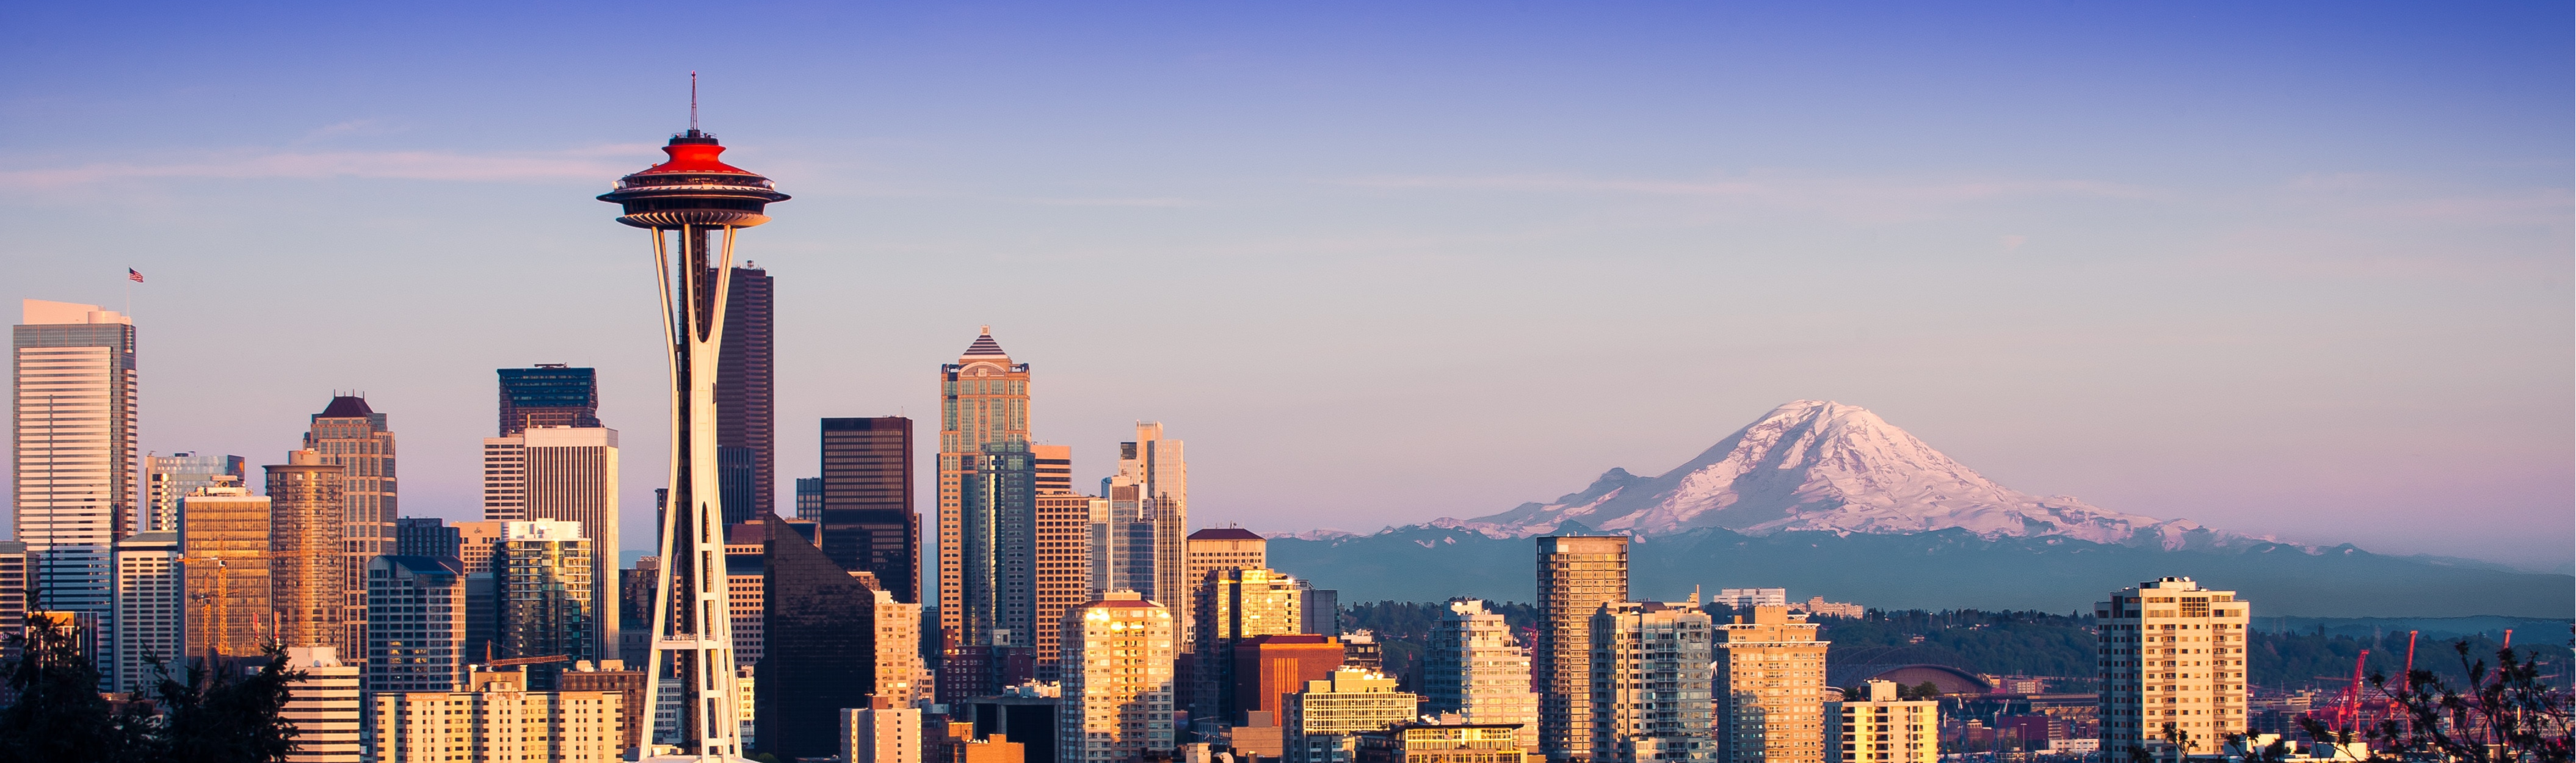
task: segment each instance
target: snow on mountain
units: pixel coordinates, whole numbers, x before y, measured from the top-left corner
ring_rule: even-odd
[[[1865,409],[1828,401],[1801,400],[1780,406],[1683,465],[1650,479],[1613,468],[1585,489],[1545,504],[1527,503],[1503,513],[1466,520],[1444,518],[1429,525],[1477,531],[1492,537],[1522,537],[1551,532],[1571,521],[1591,530],[1656,535],[1703,527],[1721,527],[1756,536],[1785,531],[1898,534],[1961,528],[1985,537],[2059,536],[2103,543],[2196,547],[2252,539],[2213,531],[2186,520],[2164,520],[2106,510],[2067,496],[2035,497],[1996,484]]]

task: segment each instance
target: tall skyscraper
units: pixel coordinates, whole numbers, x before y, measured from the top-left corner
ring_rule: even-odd
[[[1622,602],[1602,607],[1591,619],[1593,761],[1623,763],[1704,763],[1715,759],[1719,746],[1711,736],[1712,622],[1696,603]]]
[[[145,460],[145,503],[139,526],[140,531],[177,531],[181,528],[178,513],[179,501],[197,488],[217,485],[219,477],[230,477],[229,484],[240,487],[246,477],[246,459],[240,456],[199,454],[183,452],[164,456],[148,456]]]
[[[1237,527],[1200,529],[1186,536],[1183,546],[1184,570],[1182,591],[1186,597],[1183,614],[1189,625],[1181,648],[1186,652],[1196,650],[1196,630],[1199,626],[1199,607],[1210,573],[1238,569],[1266,568],[1266,540],[1251,532]],[[1322,633],[1303,626],[1313,618],[1304,608],[1311,598],[1306,593],[1312,589],[1311,581],[1301,581],[1298,600],[1301,622],[1287,633]],[[1222,720],[1230,723],[1235,720],[1230,716]]]
[[[398,517],[396,443],[385,414],[374,412],[362,396],[335,396],[322,412],[311,417],[303,448],[319,453],[322,464],[343,466],[344,522],[346,611],[340,619],[351,631],[341,642],[356,660],[355,652],[365,643],[364,630],[367,623],[365,574],[369,560],[392,551],[395,521]]]
[[[795,483],[795,511],[794,518],[805,521],[820,522],[822,513],[824,493],[822,480],[819,476],[809,478],[796,478]]]
[[[308,450],[290,451],[286,464],[265,465],[271,512],[272,595],[279,643],[293,647],[314,646],[340,648],[349,646],[349,580],[345,535],[347,505],[344,490],[344,466],[325,464],[319,452]]]
[[[366,574],[369,619],[365,687],[368,692],[452,692],[464,681],[464,666],[482,658],[465,652],[467,595],[462,567],[453,558],[383,554],[370,560]]]
[[[763,628],[768,656],[759,671],[760,690],[756,695],[757,748],[783,759],[830,756],[837,753],[837,709],[868,706],[868,695],[878,687],[877,591],[773,518],[764,541],[767,605]]]
[[[595,549],[612,549],[593,555],[592,581],[615,581],[615,553],[620,535],[617,486],[620,464],[618,430],[601,427],[533,426],[515,435],[484,439],[486,520],[559,520],[577,523]],[[617,644],[615,617],[595,618],[593,644]],[[612,585],[594,587],[591,612],[613,612],[616,593]],[[469,559],[469,573],[475,571]]]
[[[1182,440],[1164,438],[1161,423],[1138,423],[1136,441],[1120,443],[1120,460],[1117,473],[1103,480],[1102,497],[1107,499],[1110,519],[1102,548],[1109,552],[1108,560],[1095,560],[1095,568],[1107,571],[1106,587],[1133,589],[1158,602],[1188,601],[1189,589],[1186,574],[1187,479]],[[1184,643],[1195,643],[1190,632],[1195,622],[1183,621],[1180,634]],[[1173,605],[1185,615],[1188,604]]]
[[[1729,763],[1821,763],[1824,757],[1822,708],[1828,642],[1816,640],[1818,626],[1780,606],[1754,606],[1750,623],[1740,614],[1734,623],[1716,626],[1713,685],[1717,701],[1711,728],[1718,738],[1720,760]]]
[[[941,366],[942,414],[939,462],[938,597],[940,627],[950,642],[967,643],[965,484],[990,443],[1027,443],[1030,438],[1030,365],[1014,362],[992,337],[987,326],[955,363]]]
[[[775,440],[773,332],[773,279],[754,264],[747,262],[731,271],[724,315],[725,341],[720,351],[714,393],[717,412],[717,447],[723,485],[724,516],[728,523],[751,521],[771,514],[775,498]]]
[[[1519,724],[1518,744],[1521,749],[1536,749],[1539,697],[1532,689],[1532,665],[1529,651],[1517,643],[1502,614],[1487,611],[1481,599],[1457,599],[1449,602],[1448,610],[1435,624],[1427,645],[1423,671],[1424,713],[1457,713],[1469,724]]]
[[[565,364],[539,364],[531,368],[499,368],[498,436],[510,436],[532,426],[601,427],[597,414],[598,400],[595,368],[571,368]]]
[[[2139,763],[2133,748],[2147,749],[2158,760],[2174,751],[2166,736],[2169,729],[2184,738],[2183,752],[2203,755],[2217,750],[2229,734],[2244,733],[2247,724],[2246,637],[2250,605],[2235,592],[2204,588],[2188,577],[2164,577],[2114,592],[2108,601],[2095,604],[2104,675],[2108,676],[2100,693],[2101,747],[2116,763]]]
[[[1239,643],[1257,636],[1298,633],[1302,622],[1299,611],[1299,587],[1296,578],[1264,568],[1226,570],[1213,573],[1201,590],[1201,599],[1192,609],[1201,621],[1192,630],[1197,643],[1189,656],[1193,661],[1191,695],[1185,700],[1193,718],[1213,718],[1227,724],[1239,722],[1241,708],[1236,705],[1236,651]]]
[[[973,646],[1034,647],[1034,618],[1035,462],[1027,442],[997,441],[984,444],[984,453],[960,458],[966,468],[960,481],[961,589],[966,643]]]
[[[506,523],[496,553],[497,622],[494,649],[502,657],[568,656],[572,660],[600,660],[593,577],[597,544],[583,535],[578,522],[542,519]],[[529,684],[543,690],[553,688],[553,678],[566,664],[529,665]]]
[[[1591,616],[1605,604],[1628,600],[1628,538],[1620,536],[1549,536],[1537,538],[1538,645],[1533,661],[1542,692],[1540,747],[1551,761],[1589,759],[1592,751]]]
[[[245,487],[201,487],[182,500],[183,588],[189,600],[186,621],[186,656],[210,658],[258,656],[272,609],[272,498],[252,495]]]
[[[14,534],[35,557],[36,609],[91,614],[113,633],[113,541],[128,534],[139,495],[137,484],[137,375],[135,328],[128,317],[95,306],[29,299],[23,302],[23,323],[13,327],[13,377],[14,381],[12,497]]]
[[[869,572],[899,601],[920,604],[921,518],[913,502],[912,420],[902,417],[821,419],[822,478],[818,478],[821,551],[847,570]],[[805,480],[799,480],[801,506]]]
[[[1092,599],[1089,568],[1090,519],[1096,506],[1105,506],[1105,499],[1078,494],[1071,489],[1071,454],[1068,446],[1035,445],[1030,448],[1037,466],[1030,554],[1034,560],[1030,584],[1033,614],[1028,627],[1033,631],[1036,662],[1033,673],[1040,681],[1060,681],[1058,666],[1060,628],[1056,626],[1068,610]]]
[[[1123,763],[1144,758],[1148,752],[1169,752],[1175,747],[1174,625],[1168,609],[1131,591],[1111,591],[1068,612],[1062,622],[1060,663],[1063,674],[1057,724],[1057,762],[1062,763]]]
[[[121,691],[152,692],[155,680],[149,662],[154,657],[173,665],[183,665],[185,611],[179,571],[180,543],[177,531],[146,531],[121,539],[115,543],[116,587],[116,627],[112,664],[100,664],[101,671],[112,673],[112,685]]]

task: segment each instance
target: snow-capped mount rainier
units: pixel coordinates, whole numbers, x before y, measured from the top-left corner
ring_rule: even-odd
[[[1644,478],[1614,467],[1585,489],[1548,503],[1527,503],[1503,513],[1465,520],[1443,518],[1428,525],[1477,531],[1490,537],[1522,537],[1553,532],[1570,523],[1589,530],[1653,536],[1713,526],[1756,536],[1788,531],[1883,534],[1907,534],[1959,528],[1987,538],[2056,536],[2108,544],[2161,546],[2170,549],[2234,545],[2259,539],[2213,531],[2187,520],[2163,520],[2099,508],[2067,496],[2036,497],[1998,485],[1864,408],[1828,401],[1800,400],[1776,408],[1686,463],[1660,476]]]

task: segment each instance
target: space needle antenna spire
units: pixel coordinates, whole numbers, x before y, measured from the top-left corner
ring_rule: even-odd
[[[675,735],[649,740],[636,757],[648,762],[733,763],[743,759],[743,689],[738,684],[719,487],[714,388],[726,332],[724,321],[737,231],[767,222],[766,205],[789,199],[764,177],[722,161],[723,145],[697,128],[694,71],[690,131],[669,138],[666,162],[621,178],[600,200],[622,205],[618,222],[650,233],[670,384],[670,485],[658,532],[659,567],[655,575],[643,708],[661,708],[667,696],[677,708]],[[652,718],[639,708],[636,718]]]

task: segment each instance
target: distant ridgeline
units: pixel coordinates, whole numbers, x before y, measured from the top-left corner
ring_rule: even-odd
[[[1906,534],[1781,532],[1755,537],[1719,527],[1640,537],[1632,546],[1631,596],[1642,599],[1681,599],[1697,587],[1787,587],[1795,599],[1817,596],[1883,609],[2088,611],[2114,589],[2169,575],[2191,576],[2205,584],[2237,591],[2252,602],[2257,627],[2277,626],[2279,617],[2459,617],[2489,615],[2564,619],[2576,615],[2576,576],[2374,554],[2347,546],[2318,550],[2266,541],[2218,548],[2181,548],[2099,543],[2057,536],[1987,538],[1958,528]],[[1342,601],[1438,602],[1458,595],[1524,603],[1535,598],[1535,543],[1528,537],[1496,538],[1472,529],[1415,525],[1364,536],[1342,535],[1310,540],[1273,535],[1268,548],[1271,566],[1341,592]],[[1601,534],[1569,522],[1558,533]]]

